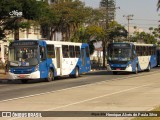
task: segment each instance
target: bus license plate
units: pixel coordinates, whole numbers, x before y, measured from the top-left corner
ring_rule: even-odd
[[[116,70],[122,70],[120,68],[116,68]]]
[[[17,77],[24,78],[27,76],[25,75],[20,75]]]

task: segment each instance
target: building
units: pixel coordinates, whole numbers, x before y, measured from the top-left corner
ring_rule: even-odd
[[[90,58],[92,62],[92,64],[99,64],[97,65],[102,66],[103,56],[103,48],[101,47],[99,48],[95,48],[95,49],[94,53],[90,56]]]
[[[41,37],[40,27],[38,26],[32,26],[28,29],[20,29],[19,32],[19,39],[40,39]],[[14,32],[12,31],[5,31],[6,38],[3,39],[5,40],[14,40]]]
[[[9,42],[5,41],[0,41],[0,59],[4,64],[8,56],[8,50]]]

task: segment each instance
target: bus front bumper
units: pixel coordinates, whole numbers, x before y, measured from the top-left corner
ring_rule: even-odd
[[[34,72],[30,74],[16,74],[9,72],[8,73],[8,79],[14,80],[19,79],[39,79],[40,77],[40,71],[35,71],[37,72]]]
[[[109,64],[107,67],[108,72],[109,71],[122,71],[129,72],[133,72],[132,67],[131,65],[128,66],[124,69],[123,69],[120,67],[114,67],[114,69],[111,68]]]

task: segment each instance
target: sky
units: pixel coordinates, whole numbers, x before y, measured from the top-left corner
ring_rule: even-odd
[[[157,1],[159,0],[115,0],[116,2],[116,7],[120,7],[120,9],[116,9],[116,21],[121,24],[125,26],[127,29],[128,23],[126,17],[122,17],[124,16],[131,15],[135,15],[131,18],[134,19],[130,21],[130,29],[131,29],[135,26],[137,27],[137,30],[143,31],[141,30],[148,31],[149,26],[150,27],[158,27],[158,22],[160,19],[160,10],[158,13],[157,10]],[[85,5],[88,6],[95,8],[98,8],[99,6],[99,2],[102,0],[82,0],[80,1],[85,2]]]

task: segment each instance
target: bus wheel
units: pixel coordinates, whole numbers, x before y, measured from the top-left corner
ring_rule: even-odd
[[[22,82],[21,83],[25,84],[29,81],[24,79],[20,81]]]
[[[138,67],[137,65],[134,73],[137,74],[138,72]]]
[[[77,66],[75,69],[75,74],[72,76],[75,78],[79,77],[79,70]]]
[[[117,71],[113,71],[113,75],[117,75],[119,73]]]
[[[47,82],[50,82],[54,80],[54,74],[52,70],[50,69],[48,73],[48,77],[46,79]]]
[[[149,63],[147,70],[147,72],[150,72],[151,68],[151,65]]]

